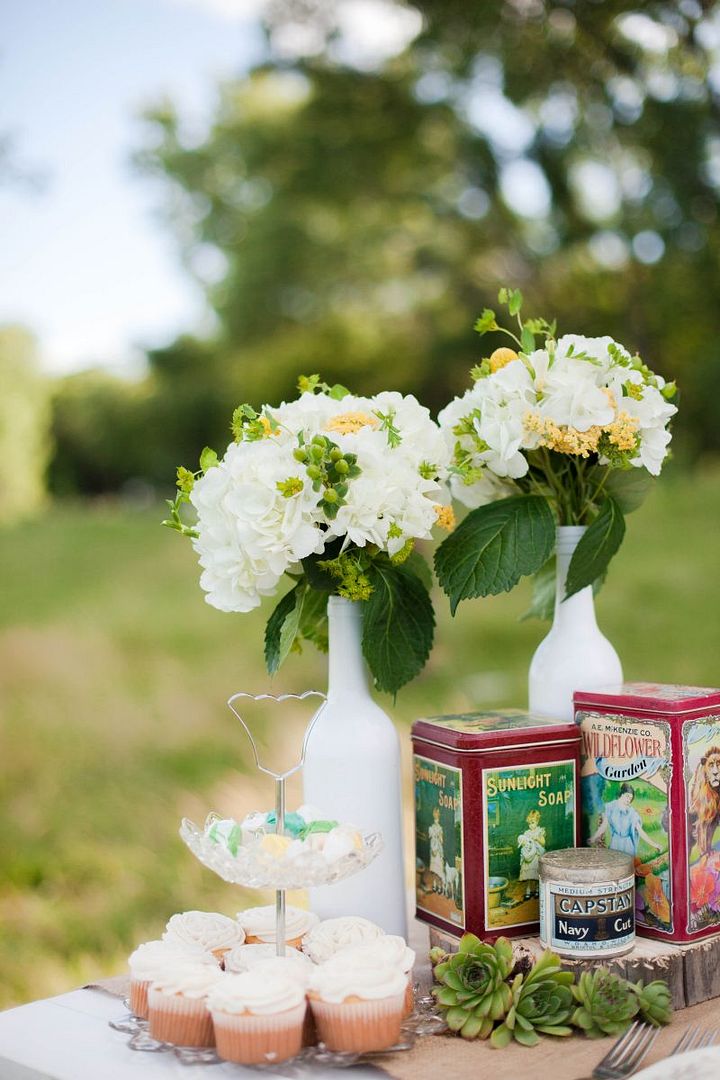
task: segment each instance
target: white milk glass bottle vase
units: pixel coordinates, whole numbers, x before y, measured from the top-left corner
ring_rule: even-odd
[[[311,909],[323,919],[355,914],[367,918],[389,933],[407,936],[407,925],[403,851],[400,744],[393,722],[371,697],[361,648],[362,626],[362,604],[331,595],[328,601],[329,641],[329,675],[327,701],[309,739],[303,775],[305,801],[333,817],[383,835],[384,849],[368,868],[354,879],[311,890]]]
[[[576,690],[590,690],[621,683],[623,678],[621,663],[615,649],[599,629],[596,619],[592,586],[586,587],[565,600],[566,579],[572,555],[586,530],[585,526],[559,526],[557,530],[556,555],[556,591],[554,615],[552,627],[535,652],[529,669],[529,703],[530,711],[569,721],[574,719],[573,694]]]

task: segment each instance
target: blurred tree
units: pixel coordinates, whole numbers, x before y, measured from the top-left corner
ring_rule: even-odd
[[[717,105],[720,88],[720,7],[689,0],[632,5],[616,0],[501,0],[479,5],[460,0],[418,0],[412,5],[383,0],[271,0],[266,7],[267,61],[242,78],[224,84],[205,138],[187,137],[182,116],[167,102],[149,113],[151,135],[140,165],[168,181],[168,217],[177,231],[188,268],[205,285],[218,330],[206,343],[185,337],[150,355],[149,408],[163,431],[162,448],[146,471],[167,460],[191,463],[204,443],[225,444],[227,417],[238,400],[277,400],[292,393],[298,372],[315,371],[365,392],[388,386],[415,393],[434,409],[462,387],[479,350],[470,327],[481,306],[493,304],[498,284],[520,284],[533,308],[578,333],[609,333],[644,355],[653,367],[678,379],[685,393],[677,429],[685,453],[720,449],[720,396],[705,391],[720,382],[720,339],[716,306],[707,300],[720,289],[718,204],[720,157]],[[357,19],[348,30],[349,9],[369,20],[384,18],[370,35]],[[392,27],[405,33],[405,49],[387,45]]]
[[[153,144],[141,162],[172,181],[172,216],[184,239],[187,264],[203,279],[221,325],[215,349],[227,388],[255,400],[290,394],[297,372],[312,367],[364,390],[392,384],[438,406],[463,383],[474,350],[469,329],[474,314],[505,280],[522,284],[534,303],[580,331],[613,333],[694,389],[720,364],[716,312],[701,299],[720,284],[717,214],[720,156],[714,84],[707,76],[720,46],[720,20],[692,0],[631,8],[625,3],[547,3],[525,0],[469,5],[463,0],[418,0],[425,27],[400,57],[375,65],[338,45],[337,5],[325,0],[276,0],[267,13],[269,48],[311,27],[325,49],[313,58],[273,59],[243,79],[224,85],[212,125],[203,143],[184,141],[182,119],[169,104],[152,112]],[[703,405],[692,412],[694,444],[717,445],[716,413]],[[200,385],[208,368],[193,369]]]
[[[35,339],[21,326],[1,326],[0,331],[0,385],[4,386],[0,400],[0,522],[5,524],[37,511],[45,499],[45,476],[50,448],[49,430],[50,426],[49,383],[38,372]]]

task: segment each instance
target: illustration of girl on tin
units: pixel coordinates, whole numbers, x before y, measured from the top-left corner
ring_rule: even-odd
[[[654,841],[642,828],[640,815],[632,805],[636,794],[628,782],[622,784],[618,798],[606,804],[599,827],[589,839],[589,845],[597,844],[609,829],[610,835],[607,847],[611,849],[637,856],[640,839],[658,852],[662,850],[662,846]]]
[[[444,843],[444,835],[442,826],[440,823],[440,811],[438,807],[433,808],[433,821],[428,830],[430,845],[430,863],[429,868],[432,873],[436,874],[441,883],[444,878],[445,870]]]
[[[520,868],[517,880],[526,882],[524,898],[527,900],[539,896],[539,860],[546,850],[546,829],[540,825],[541,815],[537,809],[531,809],[526,816],[527,829],[517,837],[517,841],[520,854]]]

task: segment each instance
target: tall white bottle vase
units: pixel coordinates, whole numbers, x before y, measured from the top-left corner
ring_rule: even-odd
[[[557,529],[557,559],[555,611],[552,627],[535,652],[529,670],[529,710],[566,721],[574,720],[573,694],[576,689],[589,690],[621,683],[623,678],[621,663],[615,649],[600,631],[596,620],[592,587],[588,586],[568,599],[564,599],[567,574],[571,558],[585,530],[583,526],[562,526]]]
[[[384,849],[368,868],[342,882],[310,890],[311,909],[323,919],[349,915],[361,915],[382,927],[388,933],[407,936],[407,923],[403,852],[400,744],[393,722],[371,697],[361,649],[362,605],[337,597],[328,598],[329,633],[329,667],[328,700],[309,738],[303,775],[304,799],[331,818],[356,825],[367,831],[378,831],[383,835]]]

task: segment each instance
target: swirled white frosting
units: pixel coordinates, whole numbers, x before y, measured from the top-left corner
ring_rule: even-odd
[[[385,935],[365,944],[346,947],[340,950],[335,954],[336,958],[343,957],[348,964],[355,965],[366,965],[372,967],[389,965],[398,969],[408,976],[414,965],[415,959],[415,952],[407,946],[405,939],[400,936],[392,935]]]
[[[153,977],[151,981],[151,989],[158,990],[166,994],[177,994],[194,999],[205,998],[209,992],[218,982],[226,977],[218,966],[212,967],[207,964],[201,964],[177,957],[167,962],[164,970]]]
[[[154,940],[140,945],[128,958],[128,964],[132,978],[141,981],[151,980],[158,974],[162,974],[168,962],[172,962],[178,959],[213,966],[217,971],[219,963],[212,953],[198,945],[171,940]]]
[[[352,946],[367,944],[384,936],[384,931],[366,918],[351,916],[347,916],[322,921],[314,927],[303,942],[302,948],[312,961],[319,964],[327,961],[340,950]]]
[[[276,932],[276,910],[274,905],[268,905],[251,908],[238,913],[237,920],[247,936],[259,937],[263,942],[275,942],[277,937]],[[318,916],[306,910],[288,905],[286,909],[285,922],[285,937],[286,941],[304,937],[319,921]]]
[[[292,949],[285,956],[275,956],[258,961],[250,970],[257,975],[276,974],[296,980],[305,989],[309,982],[314,966],[310,960],[297,950]]]
[[[221,914],[197,911],[190,911],[172,915],[162,939],[200,945],[207,950],[230,948],[243,942],[245,937],[242,927],[233,919]]]
[[[308,957],[293,947],[287,945],[284,957],[277,958],[276,944],[264,943],[254,943],[237,946],[223,957],[225,971],[237,973],[254,969],[257,965],[269,960],[279,959],[284,960],[289,959],[291,963],[295,962],[299,968],[311,968],[312,964]]]
[[[314,968],[309,983],[309,990],[315,992],[324,1002],[339,1003],[350,997],[355,996],[363,1000],[378,1000],[403,995],[407,988],[407,976],[396,966],[385,964],[370,965],[363,963],[349,962],[345,954],[339,952],[327,962]]]
[[[208,996],[207,1006],[209,1010],[234,1014],[249,1012],[256,1015],[272,1015],[290,1010],[301,1005],[305,997],[304,987],[297,979],[281,973],[249,971],[237,974],[226,974],[212,989]]]

